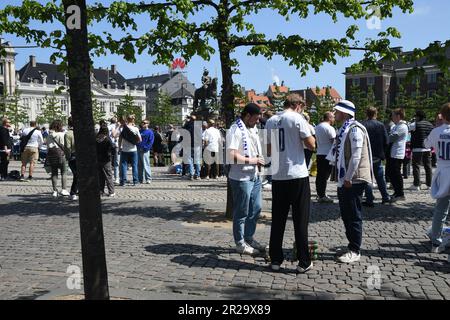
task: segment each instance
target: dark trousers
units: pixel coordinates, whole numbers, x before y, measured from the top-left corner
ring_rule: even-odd
[[[326,158],[326,155],[317,155],[317,167],[316,188],[318,197],[320,198],[324,197],[326,193],[327,181],[329,178],[331,173],[332,167],[329,162]]]
[[[113,172],[111,162],[106,162],[108,163],[98,163],[99,181],[100,192],[104,192],[105,184],[106,184],[108,191],[109,195],[114,193],[114,187]]]
[[[400,159],[390,158],[388,170],[389,170],[389,178],[394,190],[394,196],[404,196],[404,192],[403,179],[401,170],[402,170],[403,159]]]
[[[430,187],[431,186],[432,178],[431,154],[431,153],[432,152],[413,152],[412,162],[414,181],[414,186],[419,186],[421,185],[420,172],[420,165],[423,165],[425,170],[426,176],[426,185]]]
[[[73,181],[71,187],[70,194],[72,195],[76,195],[78,192],[78,181],[77,174],[76,161],[74,158],[73,160],[69,160],[68,164],[71,171],[73,175]]]
[[[346,236],[349,242],[348,249],[359,254],[362,242],[362,214],[361,197],[366,187],[366,183],[362,183],[360,184],[353,184],[351,188],[346,188],[344,187],[338,188],[338,195],[341,218],[342,218],[346,232]]]
[[[7,178],[8,176],[8,167],[9,163],[8,156],[5,152],[0,152],[0,176],[3,178]]]
[[[304,149],[305,160],[307,168],[309,168],[310,163],[313,153],[314,152],[308,149]]]
[[[308,229],[310,210],[310,192],[309,177],[306,178],[282,181],[272,180],[272,222],[270,236],[269,253],[272,263],[277,264],[281,264],[284,259],[282,248],[283,238],[287,219],[290,207],[292,206],[292,215],[294,226],[295,239],[297,248],[297,257],[300,266],[305,268],[309,266],[311,262],[309,253],[308,242]]]

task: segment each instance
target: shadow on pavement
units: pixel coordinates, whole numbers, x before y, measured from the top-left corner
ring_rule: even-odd
[[[15,300],[34,300],[40,297],[41,296],[48,294],[51,291],[45,290],[38,290],[40,291],[35,291],[32,295],[28,295],[20,296],[20,295],[15,298]]]
[[[225,216],[225,204],[214,204],[215,208],[211,209],[210,204],[196,203],[184,201],[161,201],[114,199],[102,199],[102,206],[104,214],[125,215],[139,215],[145,217],[155,217],[167,220],[176,220],[193,223],[208,222],[230,222]],[[0,204],[0,216],[9,215],[47,215],[51,216],[55,215],[78,214],[78,201],[73,202],[64,197],[52,198],[50,194],[23,195],[19,194],[12,194],[4,199],[11,200]],[[363,208],[363,221],[398,222],[406,222],[417,223],[421,221],[432,222],[433,204],[419,203],[403,203],[393,206],[376,205],[376,208]],[[340,219],[338,204],[318,204],[313,201],[310,223]],[[270,224],[270,219],[262,219],[258,222],[265,224]]]

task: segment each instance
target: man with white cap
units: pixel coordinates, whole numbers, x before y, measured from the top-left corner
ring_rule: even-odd
[[[338,133],[334,146],[327,158],[336,166],[336,180],[338,184],[338,196],[341,216],[346,230],[346,235],[349,243],[347,252],[338,257],[338,261],[344,263],[352,263],[360,260],[360,249],[362,241],[362,213],[361,198],[367,183],[372,183],[373,179],[371,147],[367,131],[364,126],[355,120],[355,106],[351,101],[343,100],[334,106],[336,121],[343,123]]]

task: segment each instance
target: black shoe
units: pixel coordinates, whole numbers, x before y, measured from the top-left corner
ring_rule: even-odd
[[[397,196],[395,195],[391,197],[391,202],[404,201],[406,199],[405,196]]]
[[[374,203],[370,203],[366,201],[365,201],[361,203],[363,204],[362,205],[365,207],[375,208],[373,207],[375,207]]]
[[[392,199],[383,199],[382,202],[382,204],[390,204],[392,201]]]
[[[24,181],[25,181],[24,175],[21,175],[19,179],[19,181],[23,182]]]
[[[33,179],[32,175],[31,177],[30,175],[27,179],[27,180],[32,181]]]

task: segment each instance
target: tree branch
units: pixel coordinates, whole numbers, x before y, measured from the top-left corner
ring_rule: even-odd
[[[150,9],[155,8],[162,8],[160,9],[176,6],[176,3],[171,2],[159,3],[155,3],[151,2],[153,3],[143,3],[137,4],[136,3],[135,8],[142,10]],[[214,7],[217,11],[219,11],[219,7],[217,4],[210,0],[197,0],[192,2],[196,8],[197,7],[201,5],[206,5]],[[105,7],[101,6],[102,7],[91,7],[90,10],[94,12],[105,11],[109,9],[109,7]],[[135,4],[130,4],[133,5]]]
[[[245,0],[247,1],[242,1],[235,5],[230,7],[228,10],[228,13],[231,13],[239,7],[244,6],[255,4],[259,4],[264,2],[268,2],[270,1],[262,0]],[[373,4],[377,1],[375,0],[370,0],[366,1],[360,2],[360,5],[368,5]],[[312,5],[314,4],[313,1],[307,1],[305,0],[301,2],[308,4],[306,5]]]
[[[270,45],[277,42],[277,40],[273,40],[255,41],[237,40],[239,41],[233,41],[231,45],[234,48],[245,46],[253,46],[266,45]],[[370,49],[369,48],[361,47],[345,47],[350,50],[361,51],[370,51]],[[304,46],[311,47],[318,47],[322,45],[320,44],[304,44]]]

